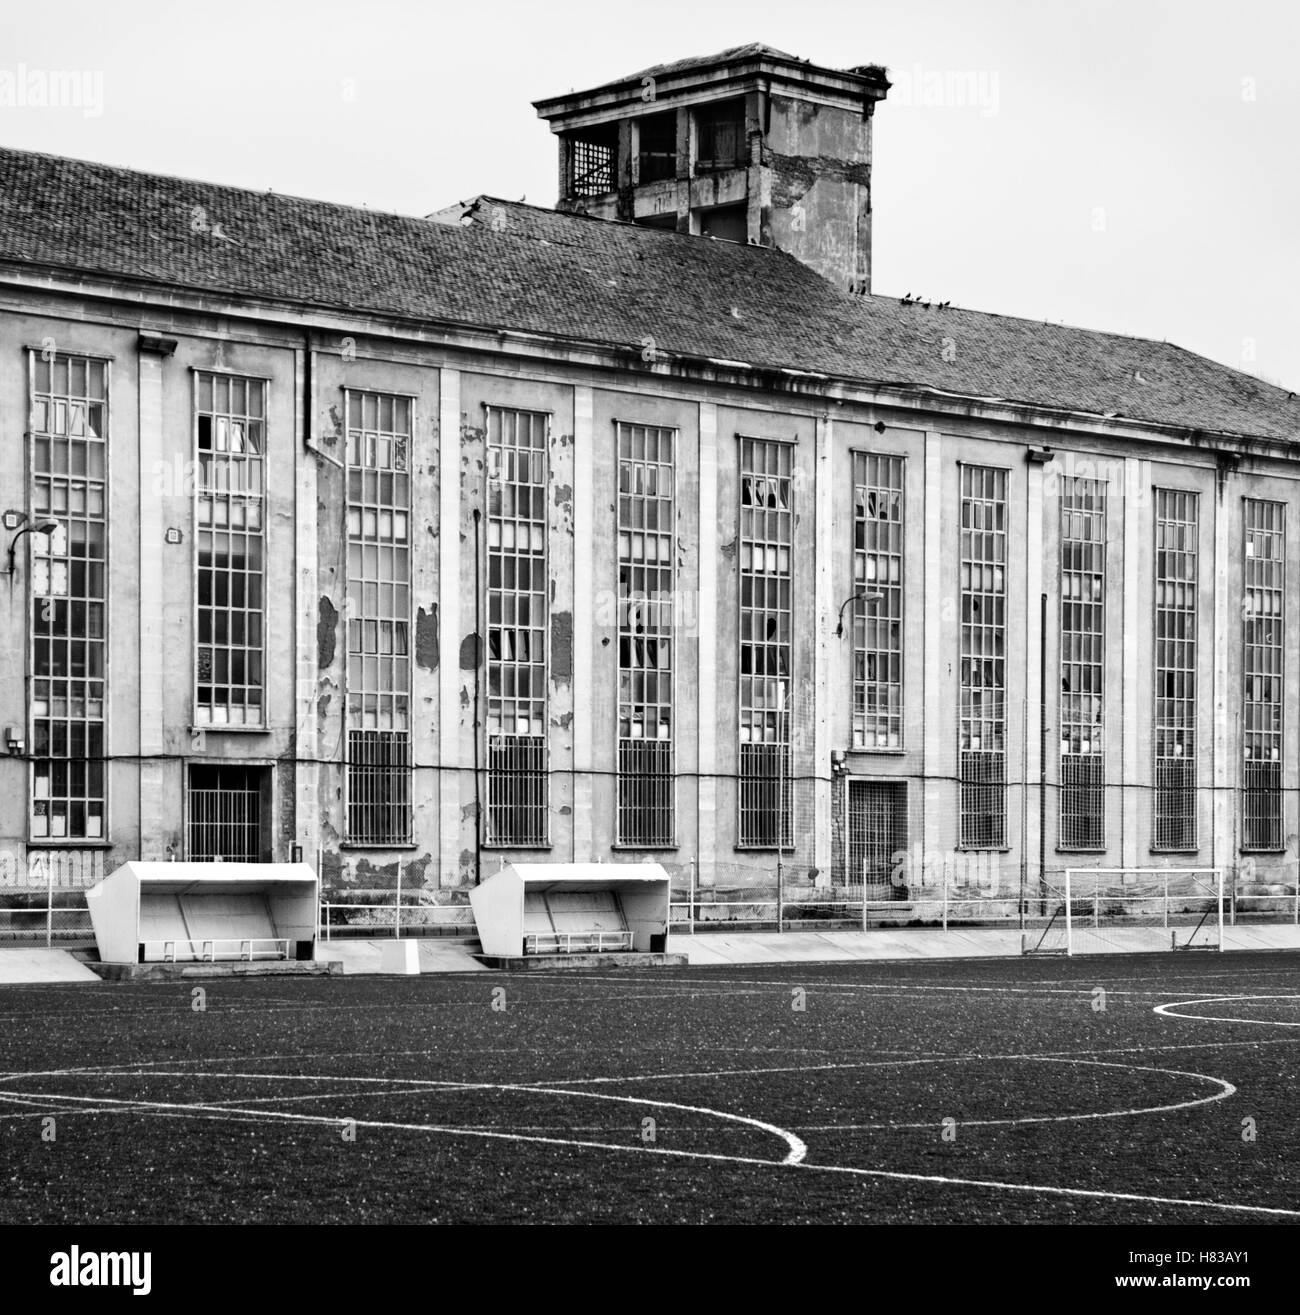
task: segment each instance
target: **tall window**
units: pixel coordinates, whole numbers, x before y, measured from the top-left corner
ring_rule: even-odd
[[[739,844],[748,846],[776,848],[779,833],[782,848],[792,845],[789,700],[792,663],[791,592],[793,520],[792,481],[793,446],[786,442],[741,438],[739,541],[739,764]]]
[[[1196,792],[1197,669],[1196,664],[1198,495],[1192,492],[1156,489],[1155,676],[1156,684],[1154,742],[1155,794],[1153,846],[1158,850],[1191,851],[1197,847]]]
[[[346,392],[348,487],[347,526],[347,835],[351,843],[367,845],[405,844],[411,841],[410,628],[410,461],[412,404],[409,398],[350,391]]]
[[[547,670],[546,647],[548,612],[547,540],[548,420],[545,414],[488,407],[487,550],[488,580],[487,728],[488,840],[497,844],[539,845],[547,843]]]
[[[196,498],[197,639],[195,683],[195,722],[213,725],[259,725],[263,724],[264,528],[265,381],[207,372],[196,372]]]
[[[1059,847],[1066,850],[1099,850],[1105,847],[1103,720],[1106,519],[1106,487],[1104,482],[1072,477],[1063,479],[1061,503],[1060,605],[1061,749],[1060,770]]]
[[[52,518],[60,527],[49,535],[31,535],[32,650],[30,839],[106,839],[105,816],[106,485],[107,363],[82,357],[31,353],[31,518],[28,525]]]
[[[619,691],[618,698],[618,841],[624,845],[671,845],[674,828],[672,763],[674,545],[674,430],[619,423],[617,427],[619,497],[618,502]]]
[[[1283,721],[1283,681],[1285,524],[1283,504],[1246,498],[1244,502],[1244,613],[1243,619],[1244,693],[1242,720],[1243,782],[1242,787],[1242,848],[1248,850],[1281,850],[1283,846],[1281,767]]]
[[[899,748],[903,741],[902,655],[904,458],[857,453],[853,455],[854,485],[854,589],[862,598],[853,604],[853,745],[859,748]]]
[[[745,162],[745,107],[743,99],[703,107],[696,111],[696,151],[695,168],[698,173],[736,168]]]
[[[1006,842],[1006,655],[1006,470],[961,466],[960,574],[961,612],[960,641],[959,776],[960,845],[970,848],[1002,848]]]

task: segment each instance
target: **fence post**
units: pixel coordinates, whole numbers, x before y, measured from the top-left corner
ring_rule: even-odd
[[[689,861],[689,902],[688,906],[689,934],[693,936],[695,932],[696,906],[696,887],[697,877],[696,858],[692,857]]]
[[[395,928],[394,932],[395,938],[400,937],[401,896],[402,876],[402,864],[400,859],[397,864],[397,879],[396,896],[395,919]]]
[[[1169,906],[1168,883],[1168,873],[1166,872],[1163,877],[1164,895],[1164,928],[1168,930],[1169,924]]]
[[[47,866],[47,914],[46,945],[48,949],[52,946],[52,935],[54,868],[55,864],[52,860]]]
[[[948,873],[945,865],[943,873],[942,896],[942,925],[945,932],[948,930]]]
[[[1099,928],[1099,890],[1100,884],[1096,877],[1094,877],[1094,929]]]

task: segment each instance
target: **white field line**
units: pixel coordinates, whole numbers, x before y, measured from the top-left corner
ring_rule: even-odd
[[[787,1145],[787,1153],[783,1161],[761,1161],[796,1166],[806,1157],[808,1147],[801,1139],[779,1126],[746,1116],[678,1102],[583,1091],[532,1087],[520,1084],[472,1084],[471,1090],[485,1089],[507,1092],[539,1094],[549,1096],[562,1095],[698,1114],[747,1126],[775,1136]],[[52,1098],[70,1102],[122,1107],[125,1112],[147,1113],[156,1110],[185,1112],[191,1110],[212,1113],[258,1114],[268,1119],[329,1124],[336,1127],[346,1122],[355,1122],[357,1126],[452,1133],[459,1129],[430,1125],[404,1125],[349,1119],[345,1116],[314,1116],[267,1110],[258,1111],[227,1104],[168,1102],[60,1095]],[[0,1093],[0,1100],[14,1099],[28,1102],[42,1097],[44,1093]],[[416,1086],[466,1089],[460,1084],[422,1082]],[[338,1082],[337,1076],[322,1078],[306,1075],[294,1075],[298,1080]],[[268,1075],[270,1080],[285,1080],[281,1075]],[[225,1077],[268,1076],[233,1074]]]
[[[1177,1012],[1185,1006],[1202,1006],[1217,1003],[1242,1003],[1253,1001],[1300,1000],[1300,995],[1238,995],[1215,997],[1202,997],[1190,1000],[1167,1003],[1153,1008],[1153,1012],[1164,1017],[1221,1023],[1246,1024],[1279,1027],[1300,1027],[1300,1021],[1286,1021],[1273,1019],[1228,1017]]]
[[[808,1172],[836,1173],[856,1177],[943,1186],[959,1186],[1071,1198],[1128,1202],[1300,1219],[1300,1210],[1217,1201],[1166,1197],[1122,1192],[931,1175],[833,1165],[813,1164],[787,1156],[783,1161],[718,1153],[551,1137],[500,1131],[355,1119],[355,1127],[379,1130],[422,1132],[538,1144],[772,1168],[787,1168]],[[123,1111],[223,1117],[251,1115],[257,1121],[280,1121],[337,1128],[349,1120],[333,1117],[270,1111],[152,1102],[120,1102],[136,1108]],[[21,1099],[29,1098],[28,1093],[14,1093]]]
[[[1137,1107],[1119,1110],[1048,1116],[1029,1116],[1013,1118],[981,1120],[965,1119],[956,1121],[959,1127],[990,1127],[1092,1120],[1164,1113],[1193,1108],[1226,1099],[1236,1094],[1237,1089],[1233,1084],[1215,1076],[1155,1067],[1110,1063],[1096,1060],[1038,1057],[1039,1062],[1080,1064],[1190,1078],[1219,1085],[1221,1089],[1212,1095],[1176,1103],[1152,1107]],[[925,1122],[858,1124],[801,1125],[798,1130],[804,1132],[928,1129],[940,1126],[941,1121],[930,1120]]]

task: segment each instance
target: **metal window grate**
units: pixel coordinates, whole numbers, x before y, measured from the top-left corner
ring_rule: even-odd
[[[670,744],[620,738],[618,745],[618,839],[620,844],[646,847],[669,846],[674,843],[674,817],[672,749]]]
[[[674,534],[674,429],[621,424],[616,425],[619,494],[617,516],[619,629],[618,760],[618,840],[624,844],[672,844],[674,829],[672,788],[673,616],[675,593]]]
[[[854,453],[854,590],[882,595],[876,602],[857,601],[853,605],[853,682],[852,731],[855,748],[897,748],[903,745],[902,629],[903,607],[904,458]]]
[[[787,783],[780,791],[782,847],[791,846],[790,725],[787,703],[792,662],[791,606],[793,517],[793,447],[790,443],[741,437],[739,545],[739,743],[740,749],[739,844],[775,848],[777,836],[776,812],[779,775]]]
[[[347,785],[348,839],[353,844],[386,845],[409,843],[411,838],[411,793],[410,736],[406,731],[348,730]]]
[[[1060,572],[1060,707],[1061,747],[1058,845],[1066,850],[1092,850],[1104,848],[1105,824],[1104,774],[1105,574],[1107,491],[1104,482],[1067,476],[1062,482]]]
[[[188,858],[195,862],[260,862],[263,858],[262,835],[262,781],[266,769],[254,767],[192,765],[189,769],[188,803],[189,807]]]
[[[600,196],[616,190],[615,169],[616,141],[613,137],[585,138],[575,136],[571,140],[569,195],[580,197]]]
[[[547,777],[547,745],[542,737],[494,736],[489,739],[487,769],[488,784],[487,815],[489,841],[499,844],[544,845],[548,838]]]
[[[893,871],[899,856],[907,851],[907,787],[906,782],[849,780],[847,797],[848,829],[847,839],[848,879],[851,884],[865,882],[865,898],[872,900],[904,899],[908,897],[908,889],[893,882]]]
[[[1285,505],[1276,502],[1247,499],[1243,500],[1244,527],[1244,578],[1243,643],[1244,693],[1242,719],[1243,782],[1241,808],[1243,849],[1268,851],[1283,849],[1281,762],[1283,735],[1283,649],[1285,630]]]
[[[487,699],[489,842],[500,844],[545,844],[547,839],[547,553],[547,418],[544,414],[490,407],[488,411],[488,512],[487,523],[488,605]]]
[[[1066,850],[1103,850],[1105,846],[1105,782],[1104,761],[1100,754],[1062,754],[1060,764],[1060,824],[1059,847]]]
[[[30,353],[32,521],[53,517],[60,525],[52,535],[31,534],[32,677],[29,709],[32,752],[29,831],[32,839],[105,839],[105,772],[104,765],[107,537],[106,508],[107,363],[86,358]]]
[[[347,702],[348,752],[346,764],[347,834],[350,843],[371,845],[408,844],[412,836],[410,736],[410,486],[409,459],[412,428],[412,404],[409,398],[346,390],[348,472],[347,543]]]
[[[264,525],[265,381],[203,372],[195,374],[196,518],[196,622],[195,721],[202,725],[257,725],[263,723]]]
[[[1155,596],[1155,715],[1153,745],[1156,780],[1153,847],[1158,850],[1189,851],[1197,848],[1196,789],[1197,683],[1198,495],[1194,492],[1156,489]]]
[[[781,849],[793,848],[792,807],[793,793],[790,775],[790,750],[788,744],[757,744],[741,743],[740,748],[739,808],[741,825],[740,843],[751,847],[777,849],[778,802],[780,798]]]
[[[1006,470],[962,465],[961,473],[960,583],[959,831],[961,846],[971,848],[1002,848],[1006,839],[1005,741],[1006,623]]]

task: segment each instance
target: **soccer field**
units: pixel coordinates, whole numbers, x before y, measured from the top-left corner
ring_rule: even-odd
[[[372,978],[227,979],[187,982],[0,989],[0,1222],[530,1222],[1294,1223],[1300,1220],[1300,1124],[1294,1116],[1300,1056],[1300,961],[1290,954],[1211,954],[1037,961],[942,962]]]

